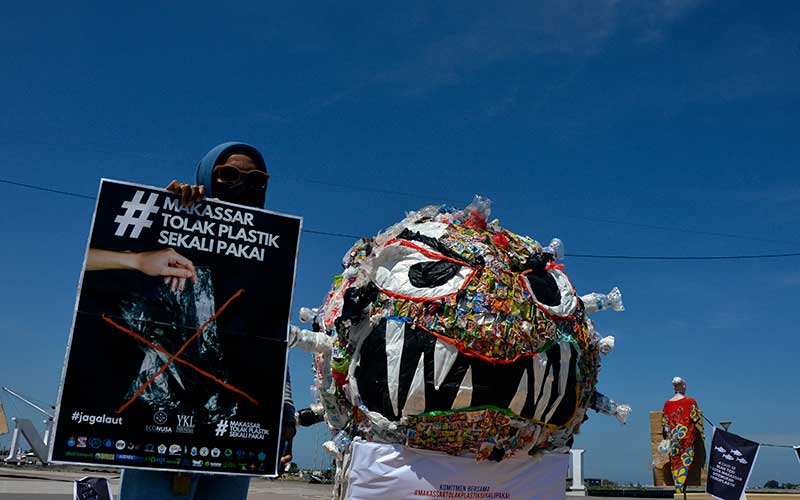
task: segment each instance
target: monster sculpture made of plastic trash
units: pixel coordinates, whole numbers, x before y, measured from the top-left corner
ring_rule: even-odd
[[[334,438],[324,445],[336,458],[340,470],[354,438],[499,461],[516,453],[567,452],[590,407],[624,421],[630,410],[595,391],[601,355],[613,349],[614,337],[599,338],[587,314],[603,309],[623,310],[620,290],[578,296],[558,260],[563,257],[563,244],[556,238],[546,247],[530,237],[514,234],[489,219],[489,200],[478,197],[463,211],[433,205],[407,215],[405,219],[373,238],[359,240],[343,258],[344,273],[337,276],[321,309],[301,309],[301,321],[312,322],[312,330],[292,329],[291,344],[315,352],[315,382],[317,402],[311,409],[327,422]]]

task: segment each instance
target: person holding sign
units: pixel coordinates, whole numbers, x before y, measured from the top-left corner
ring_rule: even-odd
[[[695,442],[696,438],[703,439],[703,418],[696,401],[692,398],[685,396],[686,388],[686,381],[680,377],[675,377],[672,381],[674,392],[674,396],[664,403],[662,422],[664,438],[669,440],[669,452],[671,469],[675,487],[677,493],[684,492],[689,470],[695,458]]]
[[[241,143],[229,142],[217,146],[207,153],[197,167],[197,185],[183,184],[174,179],[166,188],[182,196],[182,206],[191,207],[207,196],[224,201],[259,208],[264,206],[269,176],[261,153],[254,147]],[[120,488],[120,500],[170,499],[175,498],[201,500],[221,499],[246,500],[249,485],[249,477],[201,474],[183,474],[133,469],[125,469]],[[129,256],[92,250],[87,268],[94,269],[124,268],[127,261],[148,264],[126,267],[152,275],[162,276],[173,291],[183,289],[186,281],[195,279],[193,264],[172,249],[167,249],[159,253]],[[288,368],[284,390],[283,426],[279,470],[292,459],[291,445],[295,432],[294,412]],[[217,320],[222,328],[232,332],[245,330],[236,317]],[[226,296],[234,284],[221,279],[215,283],[215,292]],[[230,365],[225,368],[235,383],[246,376],[237,366]],[[224,341],[240,349],[247,338],[241,335],[228,335]],[[225,269],[219,276],[236,276],[236,269]]]

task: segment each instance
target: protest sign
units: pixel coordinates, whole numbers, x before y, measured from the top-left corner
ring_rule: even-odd
[[[301,218],[212,200],[183,208],[179,197],[164,190],[114,181],[102,180],[89,239],[61,385],[51,459],[57,462],[234,474],[271,475],[277,471],[288,328]]]
[[[713,436],[708,468],[706,492],[721,500],[740,500],[744,493],[754,463],[758,454],[759,444],[715,427]]]

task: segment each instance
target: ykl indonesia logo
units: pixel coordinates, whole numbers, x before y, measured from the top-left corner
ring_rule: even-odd
[[[194,415],[180,415],[180,413],[177,417],[177,421],[176,432],[186,434],[194,434]]]
[[[158,194],[153,193],[149,194],[147,201],[142,203],[145,191],[137,190],[132,200],[123,202],[121,207],[126,210],[122,215],[118,215],[114,220],[118,225],[114,236],[125,236],[128,227],[131,227],[130,238],[138,238],[143,228],[147,228],[151,227],[153,222],[148,216],[158,213],[159,209],[156,205],[158,198]]]

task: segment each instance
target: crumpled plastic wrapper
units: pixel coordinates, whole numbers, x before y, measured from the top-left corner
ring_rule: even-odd
[[[186,290],[182,293],[171,292],[168,285],[159,286],[157,301],[147,300],[141,297],[132,297],[121,302],[121,315],[128,327],[137,332],[149,341],[164,348],[168,352],[175,353],[215,311],[214,287],[210,270],[203,266],[198,266],[196,283],[188,282]],[[215,384],[183,364],[172,362],[164,372],[148,385],[138,399],[156,409],[203,408],[196,416],[197,420],[212,423],[236,415],[237,405],[233,399],[222,393]],[[221,341],[215,322],[211,322],[180,357],[225,381],[225,374]],[[169,360],[169,356],[140,343],[139,347],[144,355],[138,374],[132,382],[124,398],[129,399]]]
[[[587,313],[591,313],[603,310],[610,309],[617,311],[624,311],[624,306],[622,300],[622,295],[620,289],[615,287],[607,294],[605,294],[594,292],[580,297],[583,302]]]
[[[526,452],[533,447],[541,433],[541,427],[528,420],[521,419],[492,408],[451,413],[432,414],[408,417],[407,446],[444,452],[453,455],[473,454],[479,460],[492,460],[499,461],[520,452]]]

